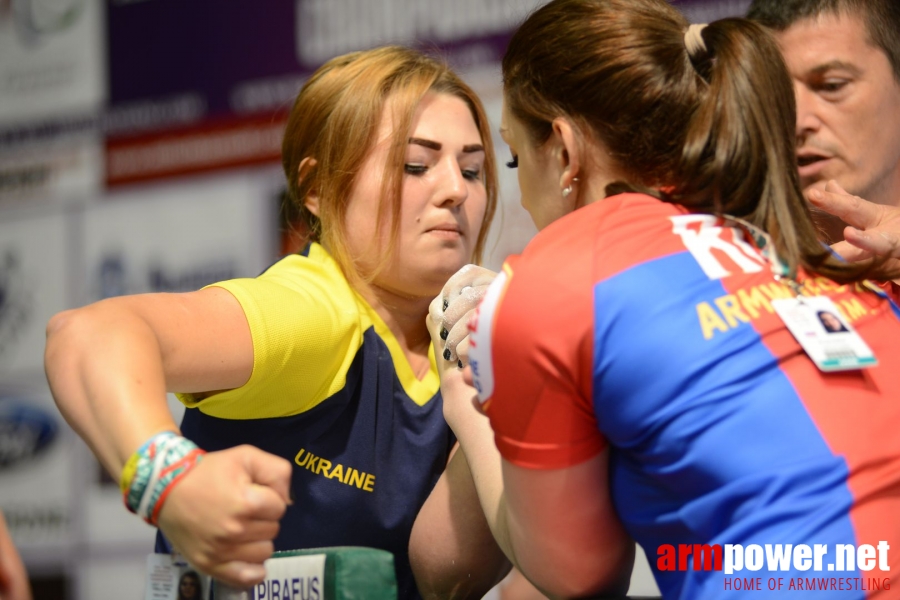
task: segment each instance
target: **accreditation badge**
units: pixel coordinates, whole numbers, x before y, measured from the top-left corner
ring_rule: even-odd
[[[200,573],[185,562],[179,555],[159,554],[150,554],[147,558],[147,572],[145,586],[145,600],[171,600],[188,599],[205,600],[209,597],[210,583],[210,578]]]
[[[855,370],[877,365],[877,360],[872,351],[861,337],[843,317],[830,298],[823,296],[799,296],[794,298],[773,300],[771,305],[795,338],[821,371],[826,372]]]

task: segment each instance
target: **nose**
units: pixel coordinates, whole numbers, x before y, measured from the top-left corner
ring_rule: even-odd
[[[796,108],[797,112],[796,131],[797,138],[800,143],[809,135],[818,132],[822,124],[819,116],[817,110],[816,94],[801,84],[795,84]]]
[[[448,158],[445,162],[444,171],[438,191],[437,201],[439,205],[453,207],[461,205],[468,198],[469,190],[468,183],[462,172],[461,168],[458,162],[453,158]]]

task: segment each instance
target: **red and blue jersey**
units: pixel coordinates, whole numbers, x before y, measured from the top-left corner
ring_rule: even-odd
[[[644,546],[664,598],[742,598],[744,590],[730,588],[722,571],[660,568],[658,550],[667,545],[826,545],[821,572],[791,562],[782,570],[744,570],[730,577],[782,578],[785,592],[794,578],[829,580],[809,597],[865,598],[900,569],[900,324],[895,305],[861,285],[840,285],[822,277],[800,275],[805,294],[828,296],[874,352],[878,366],[830,374],[819,371],[772,309],[772,300],[794,296],[789,286],[775,279],[768,264],[742,231],[713,216],[695,214],[645,195],[623,194],[581,208],[544,229],[519,257],[511,258],[483,301],[473,328],[470,356],[477,388],[495,431],[496,444],[507,461],[529,468],[554,469],[575,465],[610,447],[610,489],[618,514],[634,539]],[[875,546],[887,541],[889,570],[852,568],[830,571],[838,544]]]

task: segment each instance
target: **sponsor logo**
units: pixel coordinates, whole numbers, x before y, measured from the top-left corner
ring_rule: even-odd
[[[151,292],[181,292],[194,291],[213,283],[235,278],[237,274],[237,268],[233,260],[225,259],[215,262],[188,266],[182,269],[176,269],[152,263],[147,269],[144,277],[134,279],[124,256],[118,253],[110,253],[102,258],[97,271],[96,296],[101,299],[136,293]]]
[[[21,268],[19,258],[14,252],[8,250],[0,254],[0,360],[14,346],[30,319],[32,313],[33,297],[32,288],[28,283]]]
[[[749,273],[761,272],[766,266],[766,262],[753,247],[744,240],[740,231],[734,228],[722,226],[718,218],[710,215],[680,215],[670,218],[673,224],[673,233],[679,235],[688,251],[692,254],[705,274],[712,280],[718,280],[738,272]],[[727,262],[722,261],[727,257]]]
[[[29,461],[47,451],[57,439],[58,425],[54,416],[39,408],[28,404],[23,400],[7,397],[0,397],[0,469],[10,468]]]
[[[15,29],[22,44],[26,46],[36,45],[47,37],[65,32],[78,22],[84,10],[86,0],[54,0],[50,2],[46,0],[17,0],[12,3],[13,20],[15,24]]]

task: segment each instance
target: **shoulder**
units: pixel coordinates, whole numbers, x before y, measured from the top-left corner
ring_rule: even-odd
[[[342,300],[354,297],[352,287],[336,262],[323,247],[316,243],[312,243],[301,253],[285,256],[272,265],[253,281],[282,287],[293,292],[309,295],[311,290],[318,291],[326,291],[330,294],[334,294],[335,298],[327,296],[319,299],[326,301]]]
[[[331,322],[358,321],[358,304],[356,294],[337,264],[319,244],[311,244],[307,253],[290,255],[279,260],[256,278],[237,279],[213,284],[231,292],[241,304],[252,326],[257,320],[300,321],[307,325],[317,319],[325,319]]]
[[[579,209],[554,222],[536,235],[516,261],[510,262],[509,275],[518,280],[517,287],[540,288],[552,292],[571,290],[572,286],[584,286],[614,275],[640,262],[685,249],[674,232],[674,220],[687,213],[681,206],[667,203],[647,195],[630,193],[609,197]],[[550,294],[536,295],[535,301],[541,303],[544,296],[549,298]]]

